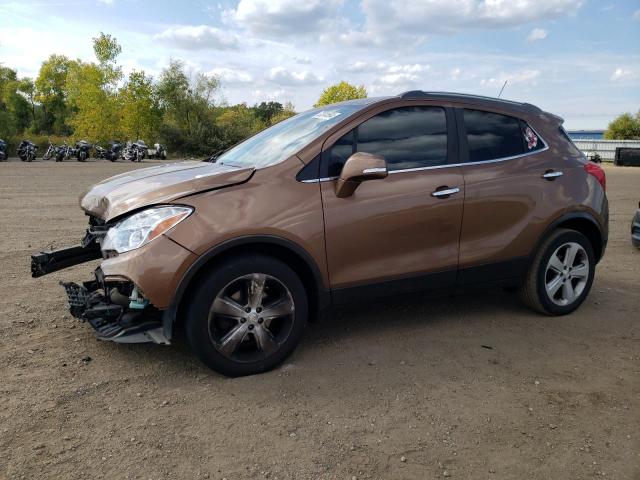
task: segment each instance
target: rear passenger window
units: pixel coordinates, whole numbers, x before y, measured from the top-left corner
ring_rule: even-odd
[[[327,176],[338,176],[345,161],[353,152],[365,152],[385,156],[389,171],[443,165],[447,160],[447,130],[445,109],[438,107],[415,106],[417,107],[402,107],[383,112],[369,119],[340,139],[332,146],[327,155],[328,161]]]
[[[469,157],[469,162],[474,162],[497,159],[519,155],[525,153],[525,142],[522,128],[519,120],[513,117],[484,111],[464,109],[463,115],[465,124]]]

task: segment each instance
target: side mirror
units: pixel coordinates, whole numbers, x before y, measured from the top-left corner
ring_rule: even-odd
[[[336,184],[336,196],[340,198],[348,197],[352,195],[361,182],[369,180],[382,179],[387,177],[388,173],[386,161],[384,157],[380,155],[363,152],[359,152],[350,156],[345,163]]]

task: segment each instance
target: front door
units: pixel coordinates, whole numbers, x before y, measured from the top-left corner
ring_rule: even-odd
[[[367,290],[374,294],[396,293],[439,286],[446,287],[455,283],[464,197],[463,178],[459,167],[446,165],[455,150],[450,137],[452,116],[443,107],[427,106],[405,106],[380,112],[323,149],[323,169],[331,178],[338,175],[345,160],[356,151],[380,154],[385,157],[389,171],[388,178],[363,182],[349,198],[338,198],[335,193],[335,179],[325,179],[321,184],[325,223],[326,249],[331,286],[338,301],[341,292],[348,296],[355,291],[351,287],[378,284],[378,290]]]

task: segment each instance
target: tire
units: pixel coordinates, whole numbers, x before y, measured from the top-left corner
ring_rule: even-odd
[[[596,261],[592,245],[588,239],[578,231],[566,229],[557,229],[541,245],[528,272],[524,282],[520,289],[520,297],[527,306],[544,314],[555,316],[566,315],[577,309],[582,303],[590,291],[594,278]]]
[[[189,302],[185,324],[186,337],[193,351],[205,365],[226,376],[235,377],[261,373],[272,369],[282,362],[292,353],[302,337],[308,316],[308,305],[306,292],[300,278],[288,265],[272,257],[257,254],[233,257],[218,265],[207,274],[198,286]],[[257,288],[252,291],[264,291],[258,302],[258,295],[251,297],[252,286],[259,285],[262,278],[263,289]],[[260,337],[265,346],[264,350],[260,346]],[[273,317],[267,318],[270,311]],[[233,315],[227,317],[226,311]]]

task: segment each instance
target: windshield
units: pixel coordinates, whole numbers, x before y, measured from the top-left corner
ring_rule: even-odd
[[[245,167],[247,166],[264,167],[283,161],[300,150],[311,141],[355,112],[367,105],[359,103],[357,104],[339,104],[311,110],[301,113],[279,123],[257,134],[227,151],[216,159],[216,163]]]

